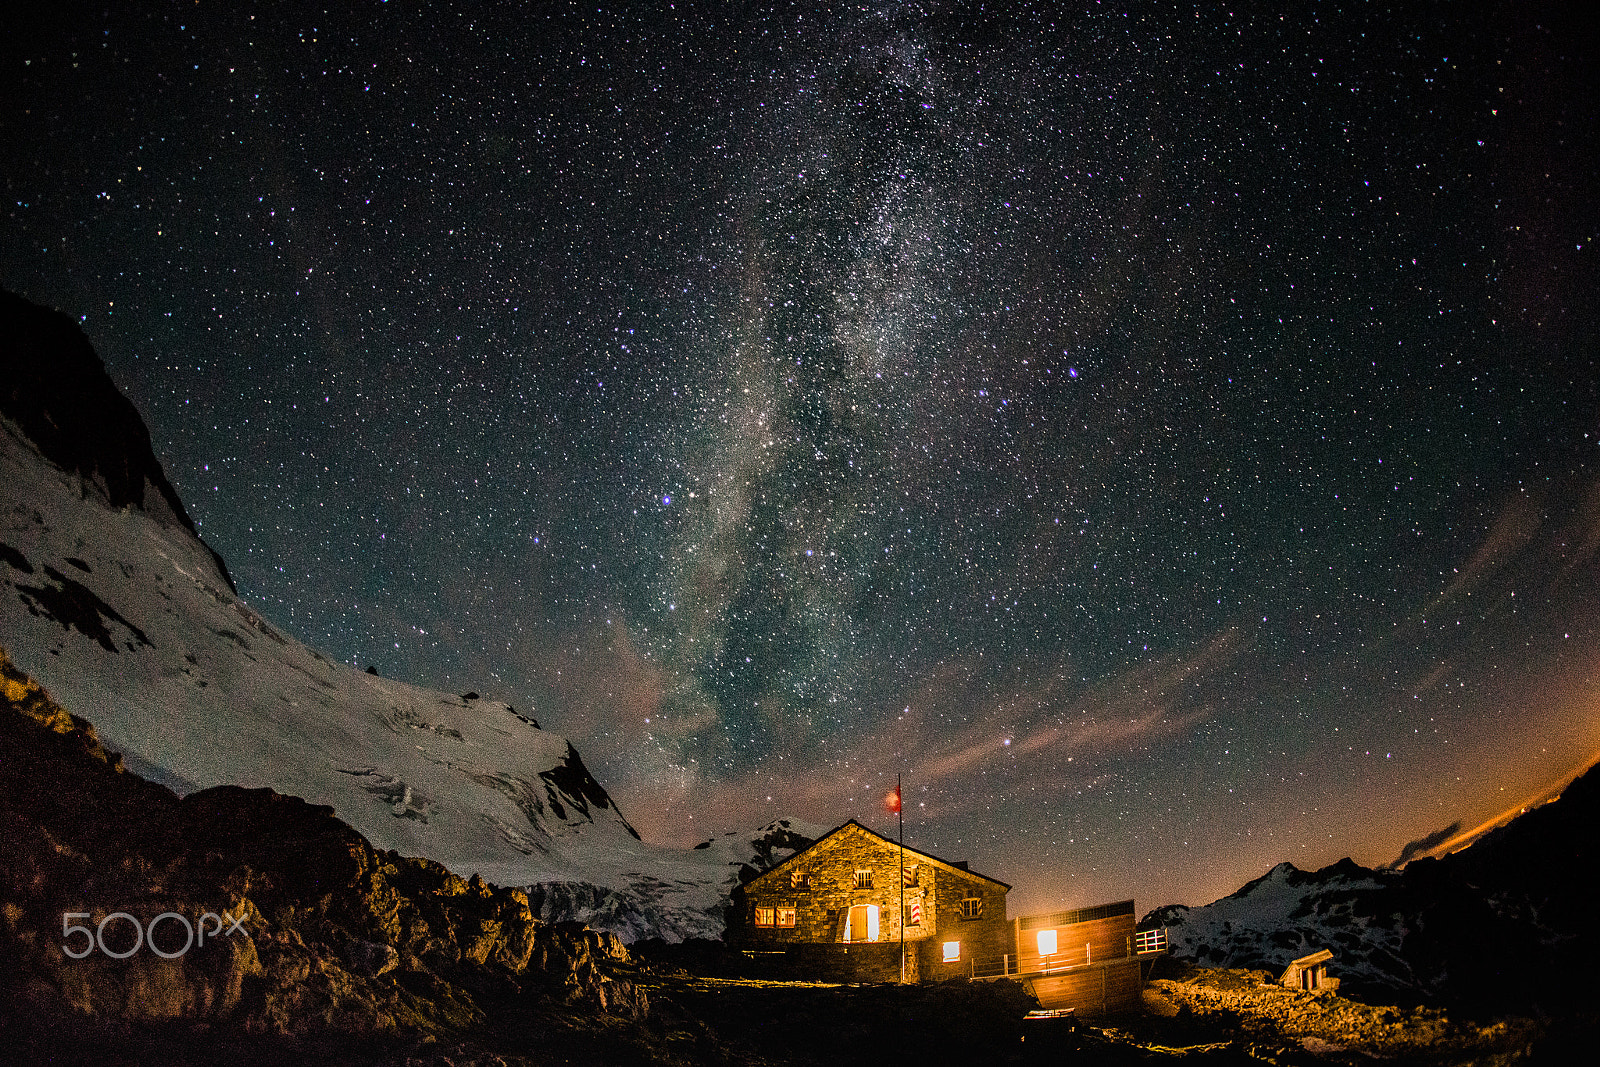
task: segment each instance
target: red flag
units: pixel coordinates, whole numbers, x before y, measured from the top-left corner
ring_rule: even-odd
[[[902,804],[900,791],[898,785],[885,796],[885,803],[888,810],[896,813],[901,810]]]

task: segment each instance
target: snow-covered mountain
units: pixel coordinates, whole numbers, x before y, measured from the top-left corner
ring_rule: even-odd
[[[0,646],[63,705],[94,723],[108,746],[122,753],[129,768],[182,794],[215,785],[266,786],[328,806],[378,847],[437,860],[459,874],[510,886],[550,885],[542,897],[545,917],[582,918],[627,937],[719,936],[726,897],[740,863],[761,862],[760,842],[788,831],[769,827],[710,850],[670,849],[643,843],[569,742],[505,703],[432,691],[342,666],[278,630],[238,597],[221,559],[201,541],[161,468],[139,414],[114,386],[83,334],[67,316],[0,293]]]
[[[1166,906],[1146,915],[1142,927],[1166,927],[1173,955],[1206,966],[1280,970],[1294,959],[1328,947],[1336,954],[1335,972],[1341,981],[1367,985],[1412,987],[1416,980],[1400,952],[1408,930],[1405,912],[1388,907],[1401,876],[1397,872],[1368,870],[1346,859],[1316,872],[1303,871],[1285,861],[1229,896],[1202,907]]]
[[[573,919],[616,934],[627,942],[653,937],[673,942],[697,938],[721,938],[725,923],[725,915],[732,889],[811,844],[831,828],[783,817],[751,833],[727,832],[694,847],[675,876],[664,856],[659,875],[637,873],[618,888],[581,881],[548,882],[527,889],[534,912],[545,919]]]
[[[1600,949],[1600,934],[1594,928],[1592,896],[1600,864],[1600,768],[1593,768],[1568,785],[1558,799],[1525,813],[1449,856],[1414,860],[1401,869],[1368,870],[1347,859],[1312,873],[1284,862],[1226,898],[1201,907],[1165,906],[1145,915],[1140,928],[1166,927],[1173,955],[1202,965],[1280,970],[1295,958],[1326,947],[1334,952],[1330,970],[1353,993],[1463,1004],[1497,1010],[1557,1010],[1600,992],[1589,962]]]

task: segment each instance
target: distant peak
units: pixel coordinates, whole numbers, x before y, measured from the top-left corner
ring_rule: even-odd
[[[1302,873],[1294,864],[1284,861],[1274,866],[1267,872],[1243,885],[1226,899],[1233,899],[1246,897],[1259,887],[1271,881],[1284,882],[1289,882]]]
[[[1374,871],[1358,864],[1349,857],[1345,857],[1333,864],[1318,870],[1315,876],[1325,879],[1336,875],[1348,878],[1362,878],[1371,876]]]
[[[198,532],[153,451],[149,431],[136,408],[118,389],[81,328],[67,314],[35,304],[15,294],[0,289],[0,412],[22,432],[40,455],[63,470],[76,474],[112,508],[136,507],[160,521],[181,526],[200,541]],[[236,594],[237,590],[220,555],[210,551],[220,575]]]

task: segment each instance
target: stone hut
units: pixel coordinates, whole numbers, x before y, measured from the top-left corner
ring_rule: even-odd
[[[782,973],[841,981],[899,981],[901,977],[901,930],[905,931],[905,980],[915,982],[995,973],[1012,950],[1012,929],[1006,918],[1008,884],[898,843],[851,820],[735,891],[727,928],[728,943],[773,963]]]
[[[1279,983],[1285,987],[1307,991],[1337,991],[1340,979],[1328,977],[1327,965],[1334,955],[1330,950],[1324,949],[1294,960],[1279,977]]]

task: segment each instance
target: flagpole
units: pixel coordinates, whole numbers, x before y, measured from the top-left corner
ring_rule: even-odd
[[[903,797],[901,793],[900,776],[897,772],[896,792],[898,828],[899,832],[900,892],[900,983],[906,984],[906,966],[905,939],[906,921],[904,883],[905,866],[904,861],[903,826]]]

